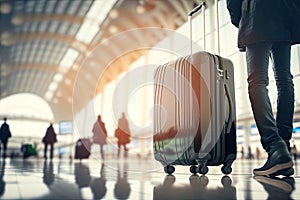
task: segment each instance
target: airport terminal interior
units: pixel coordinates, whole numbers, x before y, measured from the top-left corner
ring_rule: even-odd
[[[291,144],[292,148],[291,155],[294,161],[294,174],[288,177],[281,176],[269,177],[253,175],[253,169],[263,165],[268,156],[261,145],[258,131],[254,121],[248,95],[245,53],[239,52],[237,45],[237,30],[231,23],[225,0],[180,0],[0,0],[0,125],[8,123],[10,132],[6,148],[3,140],[1,145],[0,172],[0,199],[222,199],[300,199],[300,164],[299,160],[300,138],[300,45],[293,45],[291,52],[291,69],[295,90],[295,109]],[[226,62],[233,65],[233,71],[218,77],[230,79],[233,83],[231,93],[225,88],[222,94],[229,97],[222,101],[213,100],[214,87],[209,87],[210,79],[206,70],[198,69],[201,96],[190,83],[174,87],[178,83],[186,83],[193,78],[191,68],[179,69],[179,73],[186,73],[181,80],[170,77],[163,79],[164,75],[177,72],[167,70],[162,72],[162,65],[198,52],[208,52],[225,58]],[[218,144],[213,137],[205,137],[218,131],[217,138],[221,138],[224,131],[221,127],[228,126],[230,120],[233,125],[226,134],[235,134],[232,141],[236,141],[236,157],[230,169],[219,166],[208,166],[208,172],[185,165],[171,163],[179,157],[186,159],[189,151],[200,130],[203,141],[213,145]],[[270,62],[268,91],[275,116],[277,103],[277,90]],[[225,124],[217,125],[213,120],[214,102],[218,103],[225,109],[220,118]],[[199,63],[210,66],[208,57],[204,57]],[[202,8],[192,16],[188,15],[195,7]],[[164,152],[166,161],[159,160]],[[163,91],[168,95],[159,97]],[[196,166],[195,160],[189,165]],[[48,149],[45,155],[45,143]],[[166,157],[173,154],[172,159]],[[177,106],[174,112],[173,104]]]

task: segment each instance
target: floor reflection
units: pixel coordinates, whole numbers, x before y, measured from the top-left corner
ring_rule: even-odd
[[[80,162],[81,163],[75,163],[74,171],[75,177],[75,181],[78,186],[79,189],[90,186],[91,178],[89,167],[87,165]]]
[[[105,166],[102,162],[100,172],[100,177],[96,178],[95,178],[92,180],[90,185],[92,193],[93,193],[93,199],[100,199],[104,198],[107,191],[106,183],[105,170]]]
[[[223,176],[221,180],[222,187],[208,187],[209,183],[209,178],[203,174],[202,176],[194,175],[190,176],[189,180],[190,184],[186,185],[176,184],[176,180],[175,176],[171,175],[167,175],[164,180],[163,184],[158,186],[154,187],[154,192],[153,199],[236,199],[236,188],[232,184],[232,179],[228,176]]]
[[[117,180],[115,184],[114,190],[114,194],[115,198],[120,199],[128,199],[131,190],[130,185],[128,181],[128,165],[127,163],[123,163],[124,167],[123,166],[123,170],[121,170],[119,165],[118,164],[117,176]]]
[[[53,164],[52,160],[48,163],[47,164],[47,160],[44,161],[43,172],[43,181],[47,186],[51,186],[53,184],[54,180],[55,177],[53,168]]]
[[[272,177],[258,176],[254,176],[254,180],[255,180],[260,183],[268,194],[268,199],[291,199],[291,195],[292,193],[295,189],[295,179],[292,177],[281,177],[283,178],[276,177],[270,178]]]
[[[0,178],[0,198],[5,192],[5,186],[6,184],[3,178],[4,178],[5,170],[6,161],[4,159],[1,163],[1,167]]]
[[[252,172],[252,167],[262,164],[255,161],[242,161],[238,160],[233,166],[233,173],[228,176],[223,176],[218,167],[211,167],[208,175],[191,175],[187,171],[187,167],[183,166],[178,166],[174,175],[166,175],[161,168],[154,170],[149,170],[149,161],[133,158],[129,158],[121,160],[107,159],[105,161],[91,160],[85,160],[81,162],[59,159],[48,160],[32,158],[27,160],[19,159],[0,158],[0,199],[142,199],[146,200],[151,199],[300,199],[300,192],[295,189],[300,186],[300,177],[298,171],[298,165],[295,165],[295,175],[292,177],[282,177],[270,178],[261,176],[257,177],[253,177]]]

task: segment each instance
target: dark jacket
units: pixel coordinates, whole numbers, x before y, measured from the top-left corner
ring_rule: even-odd
[[[56,142],[57,142],[56,134],[52,125],[48,127],[45,135],[42,141],[43,143],[48,144],[52,144]]]
[[[11,137],[11,134],[9,126],[7,123],[3,123],[1,126],[0,131],[0,138],[2,142],[6,142],[8,139],[9,138]]]
[[[297,5],[300,0],[227,0],[227,7],[229,11],[231,19],[232,24],[239,28],[238,37],[238,47],[243,48],[248,45],[259,42],[270,42],[287,41],[293,44],[300,43],[300,12],[296,6],[291,6],[290,1],[295,1]]]

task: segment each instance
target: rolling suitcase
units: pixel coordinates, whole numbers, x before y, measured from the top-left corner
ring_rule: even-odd
[[[89,158],[89,157],[91,153],[91,144],[92,144],[90,140],[86,138],[81,138],[83,139],[79,139],[76,141],[75,148],[75,159],[85,159]]]
[[[22,144],[21,147],[21,151],[23,154],[23,158],[26,158],[30,156],[37,156],[37,152],[35,147],[33,146],[35,145],[29,144]]]
[[[234,82],[234,76],[233,65],[231,61],[216,55],[201,51],[165,64],[158,67],[154,74],[155,88],[154,102],[155,106],[154,113],[154,134],[153,138],[154,154],[155,159],[162,163],[165,173],[172,174],[175,170],[174,165],[190,165],[190,173],[196,173],[205,174],[209,171],[207,166],[215,166],[223,164],[221,169],[224,174],[229,174],[232,170],[231,166],[236,157],[236,124]]]

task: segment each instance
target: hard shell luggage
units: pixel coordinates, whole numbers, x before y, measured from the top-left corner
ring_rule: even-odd
[[[75,150],[75,159],[85,159],[89,158],[91,150],[91,144],[92,144],[90,140],[86,138],[81,138],[76,141]]]
[[[228,174],[232,171],[231,166],[236,157],[236,124],[234,82],[234,74],[233,65],[231,61],[216,55],[201,51],[165,64],[158,67],[154,77],[155,82],[154,113],[154,134],[153,138],[154,146],[154,155],[155,159],[161,162],[166,173],[171,174],[175,171],[174,165],[190,165],[190,173],[196,173],[205,174],[209,171],[207,166],[215,166],[223,164],[221,169],[224,174]]]

